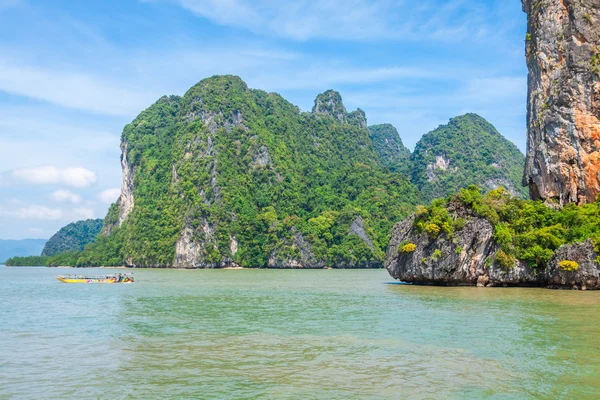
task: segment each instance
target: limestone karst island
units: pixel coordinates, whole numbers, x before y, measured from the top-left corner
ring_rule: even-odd
[[[0,271],[0,399],[182,399],[365,399],[600,398],[600,324],[592,317],[600,312],[600,0],[424,0],[418,3],[381,0],[250,1],[176,0],[91,0],[87,2],[0,0]]]

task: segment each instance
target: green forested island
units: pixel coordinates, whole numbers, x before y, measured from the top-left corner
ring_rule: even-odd
[[[82,266],[107,265],[196,268],[233,265],[281,268],[348,268],[381,266],[392,225],[410,214],[416,205],[429,201],[429,195],[422,196],[418,185],[426,185],[419,179],[430,170],[442,177],[432,181],[440,191],[449,192],[462,181],[497,187],[499,172],[515,165],[522,168],[523,156],[479,116],[469,115],[452,120],[445,134],[432,133],[425,136],[413,156],[404,146],[395,128],[388,124],[368,127],[363,110],[347,111],[338,92],[330,90],[319,95],[311,112],[303,112],[277,94],[248,88],[242,80],[234,76],[216,76],[201,81],[182,96],[163,97],[124,128],[122,136],[123,193],[107,214],[101,236],[80,254],[70,253],[67,261]],[[497,156],[489,154],[470,163],[458,150],[466,144],[500,149]],[[437,164],[440,157],[444,159],[445,171]],[[475,170],[486,165],[483,173]]]
[[[396,128],[390,124],[374,125],[369,127],[371,141],[379,157],[381,164],[393,172],[400,173],[406,176],[410,176],[411,164],[410,160],[411,154],[410,150],[405,147]]]
[[[105,221],[105,234],[84,252],[77,263],[88,265],[112,265],[210,267],[233,264],[258,267],[316,267],[333,266],[356,267],[380,266],[392,224],[410,213],[419,200],[418,191],[405,176],[392,172],[383,167],[371,141],[364,113],[360,110],[347,112],[338,93],[330,90],[318,96],[312,112],[303,112],[277,94],[250,89],[236,76],[216,76],[200,82],[181,97],[163,97],[124,129],[122,139],[125,195],[109,211]]]
[[[4,263],[7,266],[48,266],[48,264],[50,257],[46,256],[16,256],[7,259]]]

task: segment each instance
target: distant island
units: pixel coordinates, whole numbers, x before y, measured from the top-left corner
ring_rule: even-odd
[[[47,239],[33,239],[11,240],[4,240],[0,239],[0,264],[4,264],[7,259],[17,256],[22,256],[39,255],[43,249]]]
[[[9,258],[5,261],[5,265],[10,266],[69,266],[76,265],[76,261],[83,250],[88,244],[93,243],[101,231],[103,223],[103,219],[89,219],[71,223],[62,228],[47,241],[42,241],[43,248],[40,255],[20,256],[16,255]],[[35,252],[40,254],[40,249]]]
[[[45,256],[15,256],[17,257],[12,257],[6,260],[4,263],[7,266],[48,266],[48,262],[51,257]]]

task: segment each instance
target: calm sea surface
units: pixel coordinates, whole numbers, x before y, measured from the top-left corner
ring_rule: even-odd
[[[135,270],[135,285],[93,285],[60,283],[53,276],[63,273],[107,274],[110,270],[83,270],[0,267],[0,399],[174,398],[359,399],[440,398],[600,398],[600,292],[553,291],[540,289],[496,289],[420,287],[394,284],[385,270],[188,270]]]

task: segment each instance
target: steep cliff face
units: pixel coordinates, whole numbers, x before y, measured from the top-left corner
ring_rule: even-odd
[[[199,82],[182,97],[162,97],[125,128],[121,139],[123,179],[121,196],[105,218],[104,235],[80,260],[81,265],[108,265],[115,262],[133,266],[191,268],[209,268],[233,265],[281,268],[346,268],[381,266],[389,232],[395,221],[408,215],[412,207],[419,201],[416,189],[406,178],[391,173],[382,166],[370,138],[363,110],[347,112],[339,93],[331,90],[317,96],[312,112],[303,112],[276,94],[251,89],[237,76],[216,76]]]
[[[529,71],[528,82],[528,138],[526,164],[523,183],[529,187],[531,197],[563,205],[570,202],[582,203],[594,201],[600,192],[600,12],[600,0],[523,0],[523,9],[528,15],[528,31],[526,39],[526,54]]]
[[[133,186],[133,180],[135,172],[133,170],[127,159],[127,142],[123,142],[121,145],[122,156],[121,157],[122,179],[121,192],[118,202],[119,218],[118,223],[119,227],[125,220],[134,207]]]

